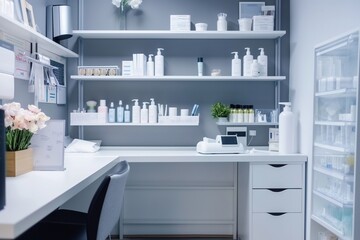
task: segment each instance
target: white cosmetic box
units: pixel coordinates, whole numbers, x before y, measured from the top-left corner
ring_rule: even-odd
[[[253,16],[253,31],[273,31],[274,29],[274,16],[268,16],[262,15],[260,16]]]
[[[170,30],[173,31],[190,31],[191,29],[191,16],[189,15],[170,15]]]

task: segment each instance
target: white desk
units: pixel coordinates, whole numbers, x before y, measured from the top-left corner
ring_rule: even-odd
[[[122,160],[126,160],[130,162],[205,162],[275,162],[279,163],[284,162],[289,162],[289,156],[292,161],[302,163],[306,160],[306,156],[298,154],[286,155],[280,155],[276,153],[235,154],[203,155],[196,153],[195,148],[187,147],[118,147],[106,147],[95,153],[77,153],[65,154],[65,163],[66,171],[35,171],[13,178],[6,178],[6,205],[4,210],[0,211],[0,239],[14,239],[55,209],[66,202],[92,183],[102,176],[114,166],[118,157]]]
[[[0,239],[12,239],[18,236],[47,215],[74,196],[108,171],[116,164],[113,157],[98,157],[87,154],[84,156],[71,156],[67,155],[65,159],[66,171],[33,171],[17,177],[6,179],[6,205],[4,210],[0,211]]]

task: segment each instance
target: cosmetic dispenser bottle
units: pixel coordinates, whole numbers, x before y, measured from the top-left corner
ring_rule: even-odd
[[[260,54],[257,58],[257,60],[260,66],[260,76],[268,76],[268,58],[265,54],[264,52],[264,48],[259,48],[260,52]]]
[[[248,105],[243,105],[243,115],[244,117],[243,122],[245,123],[249,123],[249,112]]]
[[[249,105],[248,114],[249,123],[254,123],[255,121],[255,113],[253,107],[253,105]]]
[[[297,130],[295,124],[296,122],[295,115],[291,110],[291,103],[289,102],[281,102],[278,104],[283,105],[285,105],[282,112],[279,115],[279,153],[284,154],[291,154],[296,153],[295,138],[296,140],[296,132]]]
[[[109,121],[110,123],[114,123],[115,122],[116,114],[114,104],[115,103],[111,102],[109,110]]]
[[[119,104],[119,106],[117,108],[117,122],[121,123],[124,122],[124,107],[122,106],[122,102],[120,99]]]
[[[216,16],[218,16],[217,25],[217,31],[227,31],[227,19],[226,21],[227,14],[225,13],[220,13]]]
[[[251,77],[252,76],[251,71],[251,65],[253,61],[253,57],[250,52],[250,48],[245,48],[246,52],[246,54],[243,58],[243,72],[244,72],[243,76],[247,77]]]
[[[239,123],[243,123],[244,121],[244,117],[243,106],[241,105],[236,105],[236,122]]]
[[[235,119],[236,110],[234,104],[230,104],[230,111],[229,118],[229,122],[233,123],[236,122]]]
[[[158,114],[157,107],[155,103],[154,98],[150,98],[149,113],[149,124],[150,122],[152,124],[157,123],[157,118]]]
[[[131,101],[134,101],[134,106],[132,108],[132,123],[138,123],[136,124],[140,123],[140,107],[138,101],[138,99],[134,99]]]
[[[259,64],[257,60],[253,60],[253,63],[251,65],[251,76],[254,77],[259,77],[260,75],[260,68]]]
[[[238,52],[233,52],[230,54],[234,54],[234,58],[232,59],[231,72],[231,76],[241,76],[241,59],[239,59],[238,54]]]
[[[98,121],[101,123],[105,123],[107,122],[108,114],[108,109],[106,105],[106,100],[102,99],[101,101],[100,99],[100,105],[98,107]]]
[[[147,107],[147,105],[145,105],[150,103],[148,102],[143,102],[143,104],[140,115],[141,121],[140,120],[141,124],[145,124],[149,122],[149,113]]]
[[[127,103],[125,108],[124,115],[124,122],[126,123],[130,123],[130,111],[129,106]]]
[[[161,53],[162,50],[165,50],[162,48],[158,48],[157,55],[155,57],[155,76],[164,76],[164,57]]]
[[[198,72],[198,76],[203,76],[203,58],[201,57],[200,56],[197,60]]]
[[[154,56],[153,54],[149,54],[149,56],[147,64],[147,76],[153,76],[155,75],[154,68],[154,62],[152,58]]]

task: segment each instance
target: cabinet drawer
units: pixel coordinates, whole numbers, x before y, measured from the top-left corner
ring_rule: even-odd
[[[253,212],[302,212],[303,199],[302,194],[302,189],[254,189],[252,191],[253,201]]]
[[[255,188],[303,188],[303,165],[277,164],[272,164],[260,165],[252,164],[252,187]]]
[[[252,240],[263,240],[267,239],[272,240],[304,240],[304,215],[301,213],[286,213],[279,216],[275,216],[268,213],[253,213],[252,230]]]

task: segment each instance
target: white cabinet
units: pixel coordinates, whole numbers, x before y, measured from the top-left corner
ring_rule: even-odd
[[[318,230],[320,225],[322,229],[326,229],[340,239],[352,240],[359,239],[360,234],[354,226],[358,225],[360,215],[358,209],[356,212],[356,202],[359,202],[359,187],[357,175],[359,168],[357,161],[357,152],[359,148],[358,133],[359,105],[358,107],[359,95],[358,87],[359,81],[359,30],[336,38],[320,45],[315,48],[315,76],[314,80],[315,90],[314,96],[313,149],[312,183],[311,200],[312,207],[311,214],[311,239],[316,239],[323,230]]]
[[[250,240],[260,240],[267,239],[286,240],[290,239],[295,240],[304,240],[304,226],[305,216],[304,212],[305,200],[305,164],[301,163],[293,164],[294,163],[270,164],[251,163],[250,166],[250,212],[249,216],[250,220]]]

